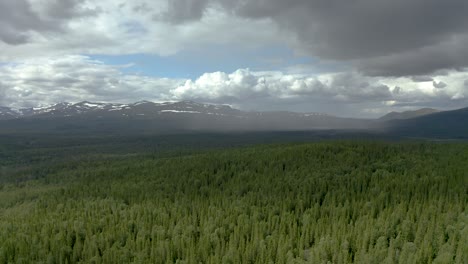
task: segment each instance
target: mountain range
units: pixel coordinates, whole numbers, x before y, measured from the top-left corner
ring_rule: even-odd
[[[45,118],[85,116],[89,118],[94,116],[99,118],[108,117],[143,117],[151,119],[163,115],[171,114],[184,115],[204,115],[227,116],[245,118],[256,116],[266,116],[270,114],[274,114],[279,115],[283,114],[299,117],[331,117],[330,115],[319,113],[309,113],[279,112],[246,112],[235,109],[227,105],[202,104],[191,101],[157,103],[146,101],[142,101],[131,104],[95,103],[84,101],[77,103],[61,103],[44,107],[15,109],[6,107],[0,107],[0,119],[5,120],[23,118]]]
[[[147,101],[142,101],[131,104],[95,103],[85,101],[77,103],[61,103],[49,106],[33,108],[14,109],[6,107],[0,107],[0,119],[6,120],[10,119],[27,118],[47,118],[84,116],[88,118],[95,117],[101,118],[106,117],[141,117],[145,116],[151,118],[157,115],[173,113],[182,114],[196,114],[219,115],[235,115],[242,112],[228,106],[220,105],[215,105],[201,104],[190,101],[177,102],[171,103],[155,103]]]
[[[61,103],[44,107],[16,109],[5,107],[0,107],[0,133],[32,132],[39,133],[102,133],[120,134],[133,133],[160,133],[164,134],[191,131],[222,132],[251,131],[295,131],[318,130],[363,130],[378,133],[389,133],[402,136],[466,138],[468,134],[466,128],[468,124],[468,108],[452,111],[446,111],[442,112],[435,109],[425,108],[415,111],[399,112],[392,112],[378,119],[343,118],[321,113],[301,113],[282,111],[270,112],[242,111],[226,105],[205,104],[189,101],[157,103],[146,101],[142,101],[130,104],[98,103],[84,101],[77,103]]]

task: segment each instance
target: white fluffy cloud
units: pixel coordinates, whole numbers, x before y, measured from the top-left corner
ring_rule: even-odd
[[[435,86],[432,81],[422,82],[415,82],[409,78],[387,78],[367,77],[355,72],[323,74],[313,76],[301,74],[284,74],[280,72],[252,72],[247,69],[241,69],[229,74],[221,72],[207,73],[195,80],[187,80],[184,84],[170,91],[175,99],[196,99],[214,101],[224,101],[229,100],[240,104],[244,101],[268,97],[289,100],[301,98],[309,100],[325,100],[331,102],[349,104],[360,104],[380,102],[384,105],[421,105],[426,103],[443,107],[448,99],[460,99],[465,90],[464,78],[468,73],[453,72],[445,76],[438,76]],[[455,106],[450,104],[445,107]]]
[[[143,99],[156,100],[169,97],[163,93],[168,92],[168,88],[176,86],[181,82],[180,80],[123,74],[121,69],[130,65],[118,66],[109,66],[84,56],[66,56],[58,58],[46,58],[24,61],[20,63],[6,64],[0,68],[0,91],[3,95],[0,99],[0,103],[16,107],[32,106],[68,101],[74,102],[84,100],[125,102]]]
[[[25,60],[20,63],[11,63],[0,66],[0,105],[17,107],[32,106],[68,101],[75,102],[84,100],[112,102],[134,102],[140,100],[166,101],[185,100],[194,100],[217,103],[230,103],[244,109],[267,110],[281,110],[324,111],[341,115],[376,115],[392,110],[400,110],[425,106],[431,106],[443,109],[462,107],[467,103],[468,88],[465,82],[468,76],[468,72],[452,72],[432,78],[414,80],[406,77],[392,78],[367,77],[355,72],[311,75],[275,72],[262,72],[240,69],[231,73],[218,72],[206,73],[195,80],[159,78],[125,73],[124,68],[132,65],[110,66],[84,56],[61,56],[63,57]],[[344,110],[340,110],[333,105],[341,105]],[[303,108],[290,107],[303,104]]]

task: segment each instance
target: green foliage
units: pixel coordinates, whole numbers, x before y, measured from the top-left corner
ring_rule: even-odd
[[[34,167],[17,172],[14,176],[28,179],[19,182],[8,176],[0,188],[0,263],[290,263],[468,263],[468,214],[467,210],[468,174],[468,144],[456,144],[345,142],[327,142],[298,145],[260,146],[227,150],[215,150],[200,154],[166,157],[146,155],[114,159],[83,160],[56,165]],[[41,175],[40,177],[27,177],[32,174]]]

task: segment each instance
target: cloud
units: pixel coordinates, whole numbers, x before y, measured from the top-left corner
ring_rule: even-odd
[[[81,0],[6,0],[0,3],[0,61],[9,61],[37,56],[38,53],[53,56],[73,54],[124,54],[147,53],[165,56],[188,50],[209,53],[209,49],[220,44],[231,50],[279,45],[288,46],[297,54],[315,58],[319,60],[349,66],[367,76],[421,76],[414,79],[438,75],[441,70],[455,70],[464,71],[468,63],[468,2],[457,0],[397,0],[393,1],[375,0],[346,1],[298,0],[285,1],[279,0],[138,0],[117,4],[111,0],[93,1]]]
[[[117,4],[111,0],[94,1],[80,0],[0,0],[0,37],[1,61],[11,61],[20,58],[32,58],[39,53],[54,56],[66,54],[119,54],[148,53],[166,56],[185,50],[206,50],[215,45],[229,45],[231,49],[245,49],[275,45],[287,45],[300,54],[348,65],[368,76],[427,76],[437,74],[441,70],[464,70],[468,63],[468,2],[457,0],[398,0],[394,1],[374,0],[347,1],[297,0],[286,1],[278,0],[137,0],[127,3]]]
[[[11,45],[18,45],[27,43],[34,40],[30,39],[39,35],[54,32],[63,32],[64,28],[70,20],[84,16],[90,16],[96,14],[96,10],[89,9],[83,7],[84,0],[45,0],[41,1],[15,0],[5,0],[0,2],[0,40],[6,44]]]
[[[447,88],[447,84],[441,81],[439,82],[433,81],[433,84],[434,88],[441,89],[445,88],[446,86]]]
[[[239,69],[231,73],[220,72],[206,73],[195,79],[170,79],[125,73],[127,65],[110,66],[86,56],[63,56],[52,58],[48,57],[0,65],[0,105],[16,107],[25,107],[56,103],[65,101],[76,102],[83,100],[109,102],[133,102],[141,100],[166,101],[192,100],[209,103],[232,104],[239,108],[247,110],[278,110],[317,111],[346,116],[374,115],[386,110],[396,110],[429,106],[444,109],[462,107],[467,105],[465,80],[468,76],[468,72],[450,72],[445,75],[437,76],[437,85],[446,84],[445,89],[438,89],[430,82],[415,83],[411,78],[368,77],[357,72],[310,74],[298,73],[283,73],[279,71],[252,71],[248,69]]]
[[[446,41],[440,43],[434,44],[419,48],[384,56],[358,60],[355,63],[356,67],[366,74],[374,76],[403,76],[412,75],[435,74],[444,70],[457,70],[464,71],[464,68],[468,66],[468,35],[461,37],[454,37]]]
[[[450,98],[453,100],[457,100],[464,99],[465,97],[463,93],[458,93],[454,95]]]
[[[395,86],[392,91],[392,93],[397,95],[401,93],[400,92],[402,91],[402,88],[398,86]]]
[[[214,7],[201,10],[199,15],[194,10],[199,1],[186,1],[182,2],[161,0],[150,1],[146,0],[137,0],[127,3],[117,4],[112,0],[93,1],[85,0],[68,0],[64,1],[52,0],[8,0],[0,2],[0,61],[7,62],[32,58],[40,56],[57,56],[75,54],[121,55],[128,54],[154,54],[162,56],[170,56],[182,51],[186,53],[202,53],[208,56],[213,47],[222,46],[229,52],[233,50],[254,50],[260,47],[273,46],[283,43],[288,38],[287,34],[280,34],[277,26],[269,19],[249,19],[237,16]]]
[[[171,91],[175,99],[184,99],[199,98],[205,100],[211,100],[223,98],[235,98],[241,100],[247,98],[249,98],[268,95],[268,90],[264,78],[254,76],[249,70],[241,69],[231,74],[220,72],[206,73],[201,76],[195,81],[187,80],[184,85],[178,87]]]
[[[348,100],[359,101],[369,100],[372,101],[384,101],[392,99],[392,95],[388,86],[384,84],[377,81],[371,80],[375,83],[373,83],[359,75],[354,73],[346,73],[342,74],[338,74],[333,77],[332,81],[329,86],[331,90],[335,90],[335,97],[336,97]]]
[[[28,35],[29,31],[39,31],[46,30],[51,27],[55,28],[55,26],[44,21],[32,10],[30,3],[25,0],[8,0],[4,1],[0,1],[0,40],[10,45],[15,45],[27,42],[29,37]]]
[[[433,80],[433,78],[429,76],[412,76],[411,79],[415,82],[432,82]]]
[[[54,19],[64,20],[68,20],[72,18],[79,18],[89,16],[93,16],[97,14],[100,10],[86,7],[86,0],[48,0],[46,5],[45,12],[48,16]]]
[[[216,102],[229,100],[230,102],[241,103],[246,100],[255,100],[261,98],[281,98],[285,100],[300,97],[312,99],[329,100],[337,102],[352,102],[383,101],[389,99],[392,95],[388,86],[380,83],[375,83],[363,82],[361,77],[354,73],[336,74],[311,77],[302,75],[286,74],[278,72],[252,72],[247,69],[241,69],[229,74],[221,72],[209,73],[204,74],[195,80],[187,80],[185,84],[178,87],[171,91],[175,99],[191,99]]]
[[[295,0],[290,1],[274,0],[200,1],[174,0],[171,5],[190,6],[192,11],[179,8],[172,18],[171,22],[183,22],[203,17],[203,10],[208,10],[214,6],[222,7],[228,13],[254,20],[267,18],[272,20],[286,32],[292,35],[289,42],[299,51],[326,60],[350,62],[367,75],[384,76],[403,76],[429,74],[441,69],[456,69],[468,66],[468,46],[468,2],[456,0],[441,1],[435,0],[398,0],[394,1],[374,0],[347,1]]]
[[[142,99],[155,100],[169,97],[165,93],[171,87],[177,86],[181,81],[176,79],[154,78],[143,76],[123,74],[119,66],[109,66],[85,56],[67,56],[58,58],[45,58],[6,65],[0,68],[0,78],[2,82],[0,88],[3,92],[2,103],[15,107],[34,106],[69,101],[74,102],[86,100],[91,100],[109,102],[126,102],[137,101]]]
[[[152,17],[156,20],[163,19],[168,20],[175,23],[187,22],[200,19],[202,18],[205,8],[209,1],[207,0],[181,0],[177,1],[168,1],[167,12],[160,14],[156,14]]]
[[[276,6],[277,10],[271,11],[276,22],[290,30],[294,30],[299,40],[299,47],[309,53],[325,59],[354,62],[364,73],[373,75],[396,76],[431,73],[440,69],[452,69],[468,65],[468,57],[462,54],[468,54],[468,18],[466,14],[468,10],[468,2],[455,0],[443,1],[432,0],[390,1],[373,0],[351,1],[318,1],[298,0],[288,4],[289,8],[279,1],[246,1],[250,4],[244,5],[245,13],[255,17],[263,10],[274,9],[265,5],[269,4]]]
[[[187,80],[184,84],[168,91],[172,96],[172,100],[182,100],[187,99],[213,103],[229,103],[242,109],[263,110],[277,110],[314,111],[325,112],[342,116],[373,117],[385,114],[391,111],[399,111],[412,110],[424,107],[432,107],[440,109],[452,109],[466,107],[468,101],[463,95],[465,89],[464,82],[468,72],[459,72],[453,71],[437,77],[439,83],[448,84],[443,90],[434,87],[432,82],[423,82],[415,83],[411,78],[405,77],[396,78],[392,77],[371,77],[363,75],[358,72],[351,72],[313,75],[301,73],[300,74],[276,72],[257,72],[246,69],[241,69],[231,73],[207,73],[194,80]]]

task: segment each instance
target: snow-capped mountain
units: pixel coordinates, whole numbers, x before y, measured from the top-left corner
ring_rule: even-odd
[[[191,101],[157,103],[144,101],[128,104],[104,103],[95,103],[84,101],[77,103],[62,103],[43,107],[19,109],[15,110],[10,108],[0,108],[0,130],[17,131],[27,130],[32,131],[41,131],[45,133],[65,131],[75,133],[124,133],[128,132],[147,133],[172,133],[176,131],[280,131],[326,129],[358,129],[367,128],[371,125],[369,120],[341,118],[319,113],[299,113],[282,111],[272,112],[259,112],[243,111],[224,105],[203,104]]]
[[[0,107],[0,120],[13,119],[18,117],[21,116],[22,113],[14,109],[7,107]]]
[[[211,132],[262,131],[296,131],[319,130],[336,130],[363,130],[388,133],[399,135],[436,135],[440,137],[447,135],[466,138],[466,127],[467,113],[466,108],[461,110],[426,114],[415,118],[386,120],[382,119],[362,119],[342,118],[320,113],[299,113],[283,111],[269,112],[251,112],[238,110],[226,105],[217,105],[197,103],[192,101],[157,103],[144,101],[128,104],[102,103],[94,103],[85,101],[77,103],[62,103],[43,107],[16,109],[5,107],[0,107],[0,134],[11,133],[79,134],[84,135],[104,134],[109,135],[144,134],[168,134],[198,131]],[[451,129],[459,134],[451,133]]]
[[[324,114],[318,113],[269,112],[245,112],[232,108],[227,105],[223,105],[203,104],[191,101],[157,103],[146,101],[142,101],[131,104],[99,103],[95,103],[85,101],[77,103],[66,103],[66,102],[48,106],[31,108],[14,109],[6,107],[0,107],[0,118],[4,120],[6,119],[31,118],[70,117],[81,116],[88,117],[92,116],[99,117],[115,117],[119,116],[128,117],[152,117],[164,115],[177,114],[227,116],[243,118],[252,117],[262,117],[272,115],[283,115],[309,117],[328,116]]]

